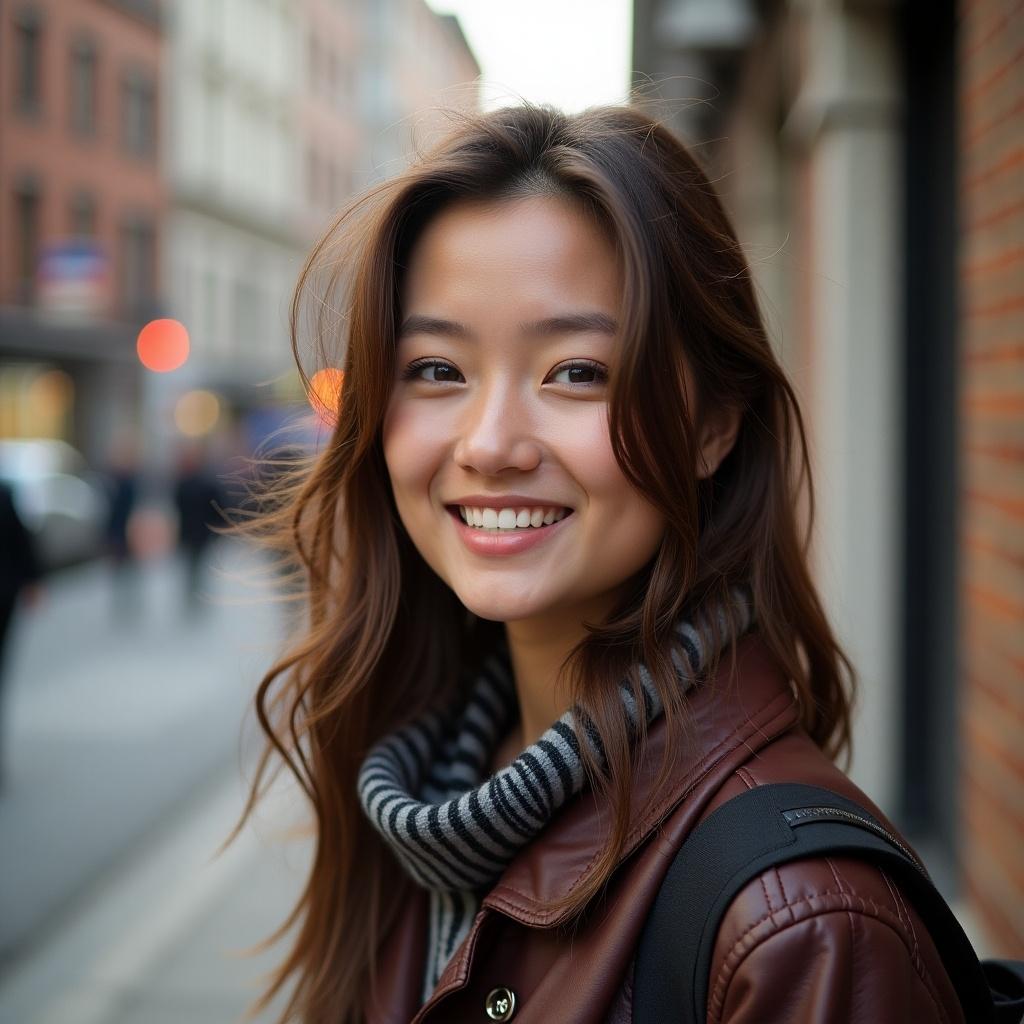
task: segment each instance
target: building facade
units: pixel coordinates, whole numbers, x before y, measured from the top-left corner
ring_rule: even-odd
[[[297,97],[301,174],[295,183],[298,201],[302,208],[304,235],[307,240],[315,239],[326,230],[334,214],[365,182],[363,161],[365,152],[364,115],[359,92],[364,50],[371,13],[370,5],[330,0],[304,0],[303,38],[300,45],[303,66],[301,84]]]
[[[291,297],[308,251],[348,200],[366,185],[401,168],[409,155],[396,128],[435,99],[442,86],[479,73],[454,19],[436,16],[421,0],[373,2],[358,0],[179,0],[168,14],[168,177],[171,191],[166,258],[171,309],[189,328],[192,347],[188,366],[172,378],[151,380],[151,403],[161,411],[152,422],[166,422],[185,390],[208,389],[222,397],[226,418],[245,435],[240,447],[250,447],[259,440],[245,422],[266,424],[270,408],[303,397],[289,338]],[[411,72],[402,55],[413,39],[419,45]],[[382,138],[389,155],[382,161],[375,144]],[[170,458],[166,443],[158,458]]]
[[[154,460],[169,463],[176,438],[164,430],[183,394],[196,389],[245,395],[268,383],[288,369],[287,310],[290,289],[300,269],[305,241],[299,217],[300,133],[295,114],[297,83],[302,75],[301,24],[293,5],[282,0],[182,0],[168,8],[165,86],[169,101],[166,142],[170,204],[165,250],[169,307],[190,332],[189,362],[176,373],[149,379],[154,429],[150,447]],[[221,410],[225,419],[231,416],[230,402]]]
[[[405,166],[441,105],[476,108],[478,67],[453,16],[438,16],[421,0],[176,0],[18,0],[0,5],[0,394],[0,436],[57,436],[80,447],[90,461],[102,464],[116,436],[134,434],[144,459],[157,474],[169,469],[181,437],[181,398],[196,391],[211,391],[222,412],[211,431],[230,433],[249,412],[303,398],[289,339],[289,307],[295,284],[311,245],[355,192]],[[191,344],[186,362],[170,373],[144,370],[135,350],[139,330],[149,319],[167,316],[184,323]]]
[[[367,59],[362,70],[362,106],[366,137],[363,165],[366,180],[375,181],[397,174],[418,150],[424,148],[447,123],[448,111],[480,109],[479,66],[454,15],[436,15],[423,0],[381,0],[367,5],[366,38]]]
[[[1021,526],[1021,456],[1024,434],[1021,272],[1024,236],[1019,152],[1024,136],[1024,17],[1009,0],[880,0],[636,0],[634,68],[655,80],[645,99],[692,144],[718,184],[745,246],[777,349],[798,388],[809,422],[817,494],[816,575],[841,641],[860,673],[852,776],[909,831],[946,894],[960,897],[966,920],[976,921],[982,951],[1019,957],[1024,954],[1024,767],[1016,750],[1024,721],[1024,531]]]
[[[163,99],[160,85],[162,30],[156,4],[139,0],[24,0],[0,5],[0,404],[7,410],[2,425],[5,436],[57,436],[75,442],[90,458],[101,461],[115,434],[132,429],[141,415],[141,374],[134,347],[137,330],[162,306],[160,249],[166,206],[159,137]],[[32,390],[37,379],[49,382],[47,388]]]

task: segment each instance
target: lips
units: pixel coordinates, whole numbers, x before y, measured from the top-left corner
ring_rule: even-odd
[[[474,554],[484,556],[506,556],[515,555],[531,549],[540,544],[553,542],[553,538],[558,535],[573,518],[571,510],[561,519],[540,527],[512,528],[484,528],[470,525],[463,520],[457,507],[447,509],[454,522],[457,534],[467,549]]]

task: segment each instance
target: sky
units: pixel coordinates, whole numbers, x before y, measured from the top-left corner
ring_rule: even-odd
[[[630,76],[632,5],[628,0],[427,0],[429,6],[439,13],[455,13],[480,66],[483,79],[482,106],[488,110],[516,100],[519,95],[528,100],[551,103],[571,113],[595,104],[627,101]]]

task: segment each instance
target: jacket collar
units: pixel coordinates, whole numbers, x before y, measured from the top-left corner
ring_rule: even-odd
[[[658,778],[667,736],[662,715],[651,726],[643,765],[635,780],[628,839],[618,861],[622,863],[685,800],[694,824],[708,800],[731,772],[771,740],[798,722],[796,699],[784,673],[756,632],[742,638],[736,646],[736,674],[731,676],[731,658],[724,657],[715,677],[688,694],[685,706],[688,720],[666,777]],[[539,837],[516,856],[482,904],[535,928],[562,924],[570,912],[550,909],[550,904],[566,897],[594,872],[608,833],[609,806],[588,788],[561,810]]]

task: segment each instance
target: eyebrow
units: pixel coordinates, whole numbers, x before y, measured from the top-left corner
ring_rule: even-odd
[[[530,322],[522,322],[518,325],[520,334],[532,337],[548,337],[560,334],[585,333],[600,333],[614,336],[617,331],[617,324],[614,318],[604,313],[594,311],[563,314]],[[475,335],[468,326],[459,322],[425,315],[414,314],[407,317],[402,323],[398,333],[399,338],[414,334],[455,337],[471,341],[475,340]]]

